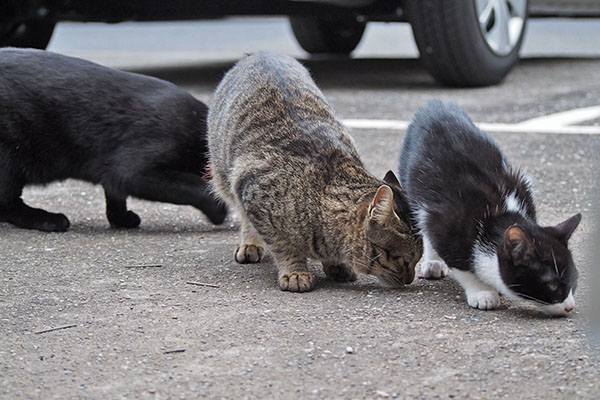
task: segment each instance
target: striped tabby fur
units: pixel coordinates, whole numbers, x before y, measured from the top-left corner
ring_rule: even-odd
[[[373,274],[394,285],[408,284],[413,281],[415,265],[422,254],[422,243],[409,221],[409,209],[406,199],[393,173],[389,172],[383,182],[366,171],[353,144],[344,127],[336,120],[330,107],[304,67],[292,58],[266,53],[257,53],[241,60],[225,76],[215,92],[208,118],[209,150],[215,191],[227,204],[242,216],[241,243],[234,257],[240,263],[260,262],[267,247],[272,252],[279,269],[279,287],[283,290],[301,292],[313,289],[314,278],[307,268],[307,258],[320,259],[327,277],[341,281],[355,280],[358,273]]]

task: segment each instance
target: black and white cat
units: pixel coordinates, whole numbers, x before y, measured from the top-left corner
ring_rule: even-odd
[[[501,151],[489,136],[477,128],[465,112],[454,105],[433,101],[417,112],[408,129],[400,157],[399,168],[401,180],[424,240],[424,252],[421,268],[421,278],[440,279],[449,273],[465,289],[468,305],[481,309],[495,309],[501,304],[500,294],[510,299],[530,299],[547,314],[564,315],[574,308],[574,293],[578,276],[567,243],[582,218],[580,213],[553,227],[540,227],[536,222],[536,215],[530,181],[518,170],[512,168]]]
[[[118,71],[83,60],[43,51],[6,48],[0,50],[0,222],[8,222],[20,227],[45,231],[64,231],[71,225],[65,216],[27,206],[21,199],[22,189],[25,185],[42,184],[72,178],[102,185],[105,192],[107,216],[111,226],[129,228],[139,226],[140,218],[126,207],[126,197],[132,196],[144,199],[193,206],[201,210],[215,224],[221,223],[226,215],[225,206],[214,198],[209,185],[203,177],[207,166],[206,119],[207,107],[188,93],[165,81],[137,74]]]

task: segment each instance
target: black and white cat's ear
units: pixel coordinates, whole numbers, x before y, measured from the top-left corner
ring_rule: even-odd
[[[579,213],[564,221],[555,226],[547,228],[557,237],[564,241],[566,243],[570,238],[572,234],[578,226],[583,216]]]
[[[368,213],[368,217],[370,221],[380,223],[378,224],[383,224],[395,215],[394,210],[394,206],[393,193],[390,187],[386,185],[381,185],[378,189],[372,201],[369,206]]]
[[[389,170],[386,174],[383,179],[383,181],[389,184],[399,186],[397,187],[401,187],[399,180],[397,178],[393,172],[394,171]]]
[[[517,225],[513,225],[505,231],[504,245],[514,264],[517,265],[527,265],[535,256],[535,251],[533,243],[523,228]]]

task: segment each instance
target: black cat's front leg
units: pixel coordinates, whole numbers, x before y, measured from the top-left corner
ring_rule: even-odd
[[[133,211],[127,210],[126,201],[126,196],[110,193],[105,187],[106,209],[106,214],[112,228],[133,228],[138,227],[141,221],[140,217],[135,213]]]
[[[67,217],[60,213],[51,213],[44,210],[31,207],[25,204],[20,197],[18,199],[6,205],[0,203],[0,222],[7,222],[19,227],[29,229],[34,229],[47,232],[61,232],[65,231],[69,228],[70,223]]]
[[[328,279],[334,280],[340,282],[352,282],[357,280],[357,276],[356,272],[344,264],[335,263],[327,262],[323,262],[322,265],[325,273]]]

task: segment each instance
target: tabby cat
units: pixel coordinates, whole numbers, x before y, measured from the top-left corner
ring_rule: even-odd
[[[274,257],[279,269],[278,281],[280,289],[305,293],[313,288],[314,278],[307,268],[307,258],[320,259],[327,277],[340,281],[354,281],[359,273],[372,274],[395,286],[413,282],[415,266],[422,254],[422,241],[409,221],[409,206],[394,174],[389,172],[382,182],[366,171],[347,131],[336,119],[330,107],[304,67],[290,57],[261,52],[241,59],[225,76],[214,94],[208,116],[208,144],[214,184],[217,194],[241,215],[241,244],[234,254],[237,263],[255,263],[260,261],[268,247]]]
[[[66,231],[70,224],[66,216],[30,207],[21,200],[23,186],[47,183],[72,178],[102,185],[105,192],[107,217],[112,227],[134,228],[140,224],[140,218],[126,207],[127,196],[191,206],[201,209],[214,224],[222,223],[226,215],[226,207],[215,198],[203,176],[207,165],[206,124],[207,106],[170,83],[142,75],[118,71],[83,60],[43,51],[6,48],[0,50],[0,222],[8,222],[20,227],[45,231]]]
[[[548,314],[563,315],[574,309],[574,294],[578,276],[567,243],[582,217],[578,214],[555,226],[541,228],[537,223],[530,181],[517,169],[511,167],[505,156],[491,138],[476,127],[468,116],[455,105],[435,101],[417,112],[408,129],[400,157],[399,167],[402,184],[409,198],[424,240],[424,253],[420,274],[424,278],[441,278],[449,272],[465,290],[468,304],[472,307],[482,309],[494,309],[501,305],[500,293],[510,299],[523,299],[530,300]]]

